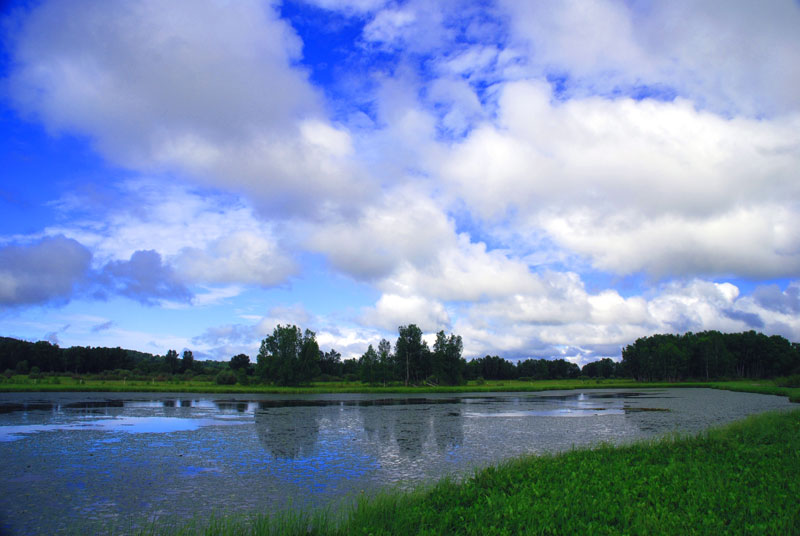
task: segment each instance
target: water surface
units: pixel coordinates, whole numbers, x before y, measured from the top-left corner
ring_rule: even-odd
[[[674,431],[693,432],[759,412],[792,407],[785,397],[702,389],[600,390],[445,395],[246,395],[98,393],[0,394],[0,486],[0,533],[46,534],[72,527],[79,521],[92,520],[125,525],[129,520],[167,516],[206,517],[212,512],[237,510],[265,512],[290,506],[314,506],[343,501],[382,486],[407,486],[449,475],[468,475],[473,469],[523,454],[558,451],[602,441],[618,443]]]

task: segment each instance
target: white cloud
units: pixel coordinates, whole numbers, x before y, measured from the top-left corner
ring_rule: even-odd
[[[47,2],[34,8],[22,22],[12,41],[14,65],[9,77],[10,93],[20,109],[40,119],[49,129],[87,134],[102,154],[114,161],[138,170],[171,170],[202,183],[250,193],[264,211],[311,213],[357,202],[368,188],[351,161],[346,133],[324,123],[320,96],[308,81],[306,73],[292,64],[299,58],[302,44],[289,25],[278,17],[275,6],[251,0],[227,4],[183,1],[164,4],[155,0],[134,2]]]
[[[596,267],[622,274],[645,271],[657,277],[676,275],[725,275],[733,272],[770,278],[795,273],[799,262],[797,236],[788,231],[796,226],[797,208],[785,201],[799,196],[796,169],[800,168],[800,116],[767,122],[745,119],[727,119],[696,110],[686,101],[670,103],[624,99],[608,100],[595,97],[554,103],[549,86],[539,83],[523,82],[507,84],[501,95],[498,125],[483,124],[444,156],[439,171],[475,214],[493,223],[508,219],[517,236],[532,235],[538,239],[542,230],[561,247],[589,258]]]
[[[373,308],[367,309],[362,317],[362,322],[368,326],[376,326],[390,332],[396,331],[398,327],[402,325],[415,324],[426,332],[435,332],[443,329],[447,329],[450,324],[450,318],[442,303],[419,296],[404,296],[393,294],[383,294]]]
[[[211,283],[234,283],[258,285],[268,287],[285,282],[297,269],[294,263],[280,251],[274,241],[260,233],[239,230],[231,233],[207,245],[205,249],[191,247],[183,248],[174,260],[180,273],[189,280]]]
[[[365,207],[357,218],[331,220],[309,225],[306,231],[308,247],[326,254],[331,263],[338,269],[359,278],[372,279],[388,276],[401,264],[408,263],[421,267],[435,259],[439,250],[453,238],[453,224],[426,192],[412,187],[407,187],[388,192],[378,204]]]
[[[91,247],[96,265],[101,266],[108,262],[126,260],[137,251],[155,250],[174,271],[174,275],[186,284],[215,285],[256,285],[266,287],[282,284],[299,271],[290,253],[282,246],[273,225],[260,219],[251,207],[235,196],[219,195],[191,190],[178,184],[165,185],[152,180],[136,180],[123,183],[120,188],[126,203],[122,206],[97,206],[91,220],[76,221],[68,225],[50,228],[48,234],[61,233]]]
[[[665,88],[713,110],[734,114],[741,112],[749,115],[772,114],[798,110],[800,102],[790,89],[800,81],[800,68],[796,60],[800,52],[800,42],[796,30],[800,21],[800,7],[791,0],[778,0],[765,5],[745,1],[727,2],[724,6],[712,1],[676,1],[661,3],[631,3],[613,0],[580,1],[576,0],[554,3],[520,2],[505,0],[501,3],[508,10],[513,43],[528,47],[529,73],[534,76],[550,73],[566,76],[569,90],[577,94],[596,92],[609,94],[618,89],[628,90],[644,85]]]

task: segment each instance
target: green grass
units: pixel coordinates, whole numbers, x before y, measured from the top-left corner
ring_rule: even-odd
[[[265,515],[249,518],[242,516],[218,517],[209,522],[153,524],[139,530],[140,535],[208,534],[239,535],[296,534],[368,535],[437,534],[474,535],[633,534],[749,534],[778,535],[800,533],[800,410],[788,412],[767,413],[693,436],[675,436],[618,447],[605,445],[553,455],[526,457],[485,469],[461,482],[447,480],[410,492],[389,491],[358,501],[355,507],[336,513],[287,511],[271,517]]]
[[[507,380],[490,380],[479,384],[473,381],[461,386],[423,387],[410,387],[395,385],[385,387],[368,385],[360,382],[320,382],[301,387],[283,387],[267,385],[218,385],[209,381],[187,381],[183,380],[163,381],[83,380],[76,379],[66,376],[58,378],[58,383],[53,383],[53,378],[33,380],[25,376],[15,376],[0,383],[0,392],[168,392],[172,393],[291,394],[358,393],[378,394],[401,393],[409,394],[426,393],[503,392],[531,392],[551,390],[642,388],[703,387],[786,396],[793,402],[800,402],[800,388],[779,386],[775,380],[748,380],[692,382],[638,382],[628,379],[616,379],[598,380],[590,379],[529,381]]]

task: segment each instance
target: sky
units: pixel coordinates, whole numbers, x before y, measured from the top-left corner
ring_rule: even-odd
[[[599,0],[531,1],[237,0],[14,0],[1,4],[0,82],[0,335],[67,346],[119,346],[162,355],[169,349],[191,349],[198,359],[226,360],[242,351],[255,360],[260,341],[280,323],[314,330],[321,348],[355,358],[383,338],[395,341],[398,326],[415,323],[431,338],[439,329],[462,336],[465,358],[498,355],[508,359],[563,358],[581,365],[607,356],[618,360],[625,345],[653,333],[762,331],[800,342],[800,34],[800,1]]]

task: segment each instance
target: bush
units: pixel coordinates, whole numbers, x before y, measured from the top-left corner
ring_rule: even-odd
[[[476,380],[476,384],[479,385],[484,385],[485,383],[485,381],[483,377],[478,377]]]
[[[340,382],[344,380],[341,377],[325,373],[323,373],[313,379],[316,382]]]
[[[215,379],[215,383],[219,385],[232,385],[236,384],[237,380],[236,375],[231,371],[221,371],[216,375]]]
[[[796,374],[785,378],[780,378],[776,380],[777,385],[783,387],[796,388],[800,388],[800,374]]]

